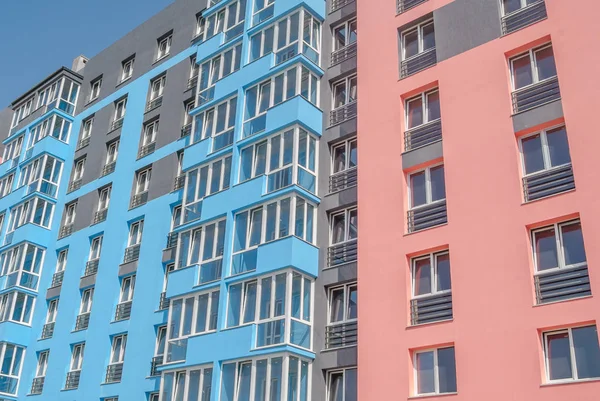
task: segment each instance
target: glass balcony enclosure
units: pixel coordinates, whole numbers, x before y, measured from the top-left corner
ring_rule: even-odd
[[[41,270],[44,256],[45,250],[30,243],[22,243],[3,252],[0,256],[0,263],[1,269],[0,276],[6,276],[4,288],[8,288],[18,286],[33,290],[37,290]]]
[[[34,160],[26,165],[21,169],[19,187],[27,186],[26,195],[36,192],[40,192],[54,198],[57,196],[58,189],[63,163],[57,159],[48,155],[44,155]]]

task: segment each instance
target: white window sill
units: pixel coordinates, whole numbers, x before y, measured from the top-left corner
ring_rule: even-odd
[[[449,393],[427,394],[409,396],[408,399],[424,399],[438,397],[455,396],[459,394],[456,392],[451,392]]]
[[[541,384],[540,387],[547,387],[552,386],[567,385],[580,384],[592,382],[598,382],[600,381],[600,377],[596,377],[598,378],[581,379],[573,380],[575,379],[570,379],[551,381],[544,383]]]

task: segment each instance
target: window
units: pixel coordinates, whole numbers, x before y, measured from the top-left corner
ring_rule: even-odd
[[[151,174],[151,168],[146,169],[136,173],[136,182],[134,194],[138,195],[148,191],[150,182]]]
[[[333,29],[333,51],[337,51],[343,48],[352,44],[356,43],[357,39],[357,19],[352,19],[334,28]]]
[[[115,103],[115,108],[114,121],[118,121],[124,118],[126,110],[127,98],[125,98]]]
[[[114,336],[112,342],[110,361],[109,365],[123,363],[127,340],[127,333],[122,335]]]
[[[357,207],[332,214],[330,215],[331,229],[330,245],[333,245],[349,241],[356,240],[358,235],[358,214]]]
[[[402,60],[406,60],[410,58],[421,54],[435,48],[435,38],[434,23],[432,20],[424,22],[408,30],[401,33],[402,53]]]
[[[91,311],[93,300],[94,288],[90,288],[85,290],[84,290],[81,297],[81,301],[80,306],[79,315],[82,315],[91,313]]]
[[[140,244],[141,242],[143,231],[144,224],[144,220],[140,220],[135,222],[130,225],[130,228],[128,240],[128,247]]]
[[[70,369],[71,372],[76,371],[80,371],[81,369],[84,355],[85,343],[80,343],[82,344],[77,344],[72,346],[72,356],[71,360]]]
[[[27,194],[30,194],[34,192],[41,192],[48,196],[55,197],[57,196],[59,182],[62,170],[63,163],[57,159],[48,155],[44,155],[22,167],[21,172],[19,187],[27,185]]]
[[[32,127],[30,137],[28,143],[28,149],[32,148],[36,143],[48,136],[52,137],[63,142],[67,142],[69,137],[71,126],[71,122],[58,115],[53,115]]]
[[[162,97],[166,83],[166,75],[162,75],[162,76],[151,81],[150,101],[152,101],[160,97]]]
[[[354,102],[357,100],[357,79],[356,75],[354,75],[337,82],[332,85],[333,103],[334,109],[341,107]]]
[[[598,343],[598,335],[596,325],[590,326],[569,328],[561,330],[543,333],[546,369],[546,378],[548,382],[575,381],[596,378],[600,378],[600,349]]]
[[[117,140],[107,144],[107,153],[105,166],[116,162],[118,154],[118,149],[120,141],[118,140]]]
[[[102,234],[92,239],[90,247],[90,253],[89,251],[88,261],[98,260],[100,257],[103,239],[103,238]]]
[[[24,136],[22,135],[11,141],[5,146],[2,160],[4,161],[8,160],[17,159],[20,155],[22,149],[22,145]]]
[[[445,188],[444,165],[437,165],[409,175],[409,208],[414,208],[439,201],[446,199]]]
[[[32,107],[34,99],[34,97],[33,96],[16,109],[14,111],[13,118],[11,126],[11,128],[15,127],[18,123],[28,116],[31,112]]]
[[[502,9],[503,15],[507,15],[530,5],[538,2],[540,0],[501,0]]]
[[[166,341],[167,331],[167,325],[162,326],[158,327],[157,332],[156,341],[155,352],[154,356],[163,356],[165,352]]]
[[[415,384],[414,389],[416,395],[455,393],[457,388],[455,361],[455,352],[454,347],[449,347],[423,351],[414,352],[414,362]]]
[[[537,48],[532,49],[525,53],[510,59],[511,72],[512,76],[513,90],[517,90],[533,84],[538,83],[547,79],[555,77],[557,73],[552,45],[548,44]]]
[[[200,12],[196,16],[196,25],[194,33],[194,38],[203,37],[204,35],[205,28],[206,24],[206,20],[205,19]]]
[[[328,323],[330,325],[357,321],[358,314],[358,291],[356,282],[331,288],[328,291],[328,304],[329,302]]]
[[[61,81],[59,80],[47,86],[38,93],[37,109],[53,102],[57,98],[59,87],[60,89]]]
[[[184,104],[184,115],[183,126],[187,126],[192,124],[193,118],[191,114],[190,115],[191,111],[195,108],[195,102],[192,100]]]
[[[226,220],[222,220],[206,224],[203,226],[179,233],[178,249],[176,260],[176,264],[179,268],[192,265],[201,264],[200,271],[200,282],[203,283],[221,279],[222,261],[223,256],[226,226]]]
[[[3,393],[12,395],[16,395],[19,385],[20,373],[21,375],[22,362],[25,356],[25,348],[11,343],[4,342],[0,344],[0,360],[2,360],[2,365],[0,369],[0,380],[3,384]]]
[[[46,324],[53,323],[56,321],[56,318],[59,300],[57,299],[53,299],[48,303],[48,307],[46,320]]]
[[[109,187],[102,188],[99,192],[99,194],[98,211],[102,211],[108,209],[112,187],[113,186],[107,186]]]
[[[57,258],[56,268],[56,272],[60,272],[65,270],[67,262],[68,252],[68,248],[60,251],[59,252]]]
[[[524,137],[519,140],[522,159],[522,165],[524,176],[542,171],[554,169],[553,168],[571,163],[567,134],[565,126],[549,129]]]
[[[148,401],[159,401],[160,394],[158,393],[153,393],[149,395]],[[210,399],[210,395],[209,397],[206,399]],[[200,399],[202,398],[197,398]]]
[[[130,57],[130,58],[122,62],[121,82],[125,81],[131,78],[132,77],[135,58],[134,57]]]
[[[91,135],[93,124],[94,118],[93,116],[84,120],[82,124],[82,132],[80,142],[84,139],[89,138]]]
[[[30,325],[35,303],[35,298],[34,296],[17,291],[13,291],[0,295],[0,322],[9,321]]]
[[[254,6],[252,22],[254,26],[255,25],[271,17],[272,17],[274,10],[274,6],[275,0],[254,0]]]
[[[100,93],[102,82],[102,77],[99,77],[90,83],[91,87],[90,94],[89,102],[90,102],[98,98]]]
[[[185,370],[164,372],[162,379],[163,384],[162,391],[162,397],[163,401],[174,400],[197,400],[208,401],[212,399],[212,391],[213,369],[210,367],[195,367]],[[149,401],[154,401],[151,397]],[[155,399],[158,401],[158,397]]]
[[[446,251],[435,253],[422,257],[412,259],[412,289],[413,299],[420,297],[440,294],[450,292],[451,288],[450,262],[449,253]]]
[[[45,250],[30,243],[25,242],[11,248],[0,254],[0,262],[2,265],[2,276],[7,276],[4,284],[4,288],[9,288],[15,286],[19,286],[37,291],[37,288],[45,254]]]
[[[122,279],[121,289],[120,293],[119,304],[126,303],[132,301],[134,293],[134,291],[136,276],[132,275]]]
[[[586,265],[586,256],[580,220],[568,221],[570,222],[557,223],[551,226],[532,231],[533,242],[534,262],[538,273],[553,271],[566,268],[575,268],[581,266]]]
[[[215,151],[227,147],[233,143],[233,135],[236,121],[237,103],[237,96],[236,96],[204,111],[197,115],[194,120],[195,126],[193,130],[194,134],[193,141],[195,143],[208,138],[213,138],[213,143],[212,150]]]
[[[206,165],[192,170],[186,174],[186,181],[184,206],[197,202],[205,197],[229,188],[231,179],[231,169],[232,155],[227,157],[217,160]]]
[[[158,46],[157,55],[156,59],[157,61],[169,55],[172,41],[172,34],[169,34],[169,35],[163,38],[158,40]]]
[[[41,198],[35,197],[13,207],[10,213],[7,234],[26,224],[31,223],[49,229],[51,225],[52,215],[54,208],[54,204]]]
[[[14,177],[14,173],[11,173],[0,180],[0,197],[3,197],[7,195],[12,192],[12,188]]]
[[[149,123],[148,123],[144,126],[144,130],[142,138],[142,146],[147,146],[155,142],[158,131],[159,125],[159,120],[156,120]]]
[[[196,74],[199,75],[199,105],[206,103],[214,98],[214,86],[217,81],[239,70],[241,63],[242,44],[240,43],[234,47],[211,59],[202,63],[200,66],[196,64]]]
[[[65,214],[63,227],[64,226],[72,225],[74,222],[76,214],[77,203],[75,202],[65,206]]]
[[[438,89],[434,89],[407,100],[405,104],[406,114],[406,126],[407,130],[436,120],[441,118],[439,91]]]
[[[358,401],[357,384],[357,370],[356,366],[351,368],[348,368],[330,371],[327,372],[327,401]]]
[[[332,158],[332,167],[331,169],[333,175],[357,167],[357,139],[354,138],[332,146],[331,150]]]
[[[47,368],[49,355],[49,351],[47,349],[46,351],[42,351],[38,353],[38,359],[36,371],[35,376],[36,378],[41,377],[45,377],[46,375]]]

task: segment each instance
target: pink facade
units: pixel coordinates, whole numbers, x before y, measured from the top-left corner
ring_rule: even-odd
[[[405,400],[416,396],[413,351],[449,345],[455,346],[457,391],[446,395],[459,401],[505,401],[510,400],[583,401],[600,399],[599,379],[565,381],[558,385],[547,379],[542,333],[552,329],[594,324],[600,320],[600,229],[600,213],[597,165],[600,141],[593,123],[600,107],[596,93],[600,88],[600,75],[594,71],[600,60],[597,49],[599,4],[594,1],[545,0],[548,18],[510,34],[491,40],[441,61],[434,66],[399,80],[398,29],[432,12],[437,19],[436,10],[452,4],[453,0],[429,0],[397,16],[395,0],[358,1],[359,49],[359,191],[358,196],[360,227],[359,256],[360,317],[359,332],[359,400]],[[581,221],[592,295],[543,305],[536,303],[531,229],[575,218]],[[512,114],[510,57],[547,42],[552,42],[564,114],[515,133]],[[563,123],[566,127],[576,189],[530,202],[523,201],[522,167],[518,137]],[[451,265],[453,319],[429,324],[411,325],[411,257],[443,249],[449,250]],[[443,157],[403,169],[405,100],[431,87],[439,87],[443,133]],[[408,191],[407,173],[444,161],[448,224],[407,234]]]

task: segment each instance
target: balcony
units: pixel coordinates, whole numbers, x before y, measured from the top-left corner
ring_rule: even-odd
[[[44,385],[45,377],[37,377],[33,379],[31,388],[30,393],[31,394],[41,394],[43,390]]]
[[[517,90],[512,93],[513,113],[515,114],[538,107],[544,104],[557,100],[561,98],[560,90],[557,76],[553,77]]]
[[[138,155],[138,159],[142,158],[154,152],[156,147],[156,142],[155,142],[150,143],[150,144],[142,146],[139,151]]]
[[[405,132],[404,139],[405,151],[409,151],[414,149],[420,147],[433,143],[442,139],[442,128],[441,119],[438,119],[431,122],[416,127]]]
[[[81,149],[89,145],[90,141],[90,136],[87,137],[82,139],[78,142],[76,147],[76,151]]]
[[[196,107],[199,107],[213,100],[214,100],[215,92],[215,87],[214,85],[210,87],[202,90],[198,95],[196,101]]]
[[[330,126],[337,125],[354,118],[357,116],[357,102],[355,101],[335,109],[330,112]]]
[[[47,339],[52,337],[54,332],[55,323],[53,321],[52,323],[48,323],[43,326],[42,334],[41,335],[41,339]]]
[[[329,177],[329,193],[337,192],[357,185],[357,168],[352,168],[337,173]]]
[[[357,43],[355,42],[342,48],[336,51],[332,52],[331,57],[331,62],[330,66],[336,65],[348,60],[356,57],[357,53]]]
[[[69,193],[78,190],[82,185],[82,179],[78,179],[69,183],[68,190],[67,188],[67,193]]]
[[[502,17],[502,31],[503,35],[506,35],[526,27],[547,18],[546,6],[544,0],[529,5]]]
[[[124,119],[123,117],[119,119],[112,122],[110,127],[110,131],[113,131],[118,129],[122,127],[123,125]]]
[[[105,164],[101,172],[101,177],[103,177],[114,172],[115,170],[116,165],[116,161],[114,161],[107,164]]]
[[[591,289],[587,265],[577,267],[560,269],[556,271],[545,273],[539,273],[534,276],[536,297],[537,304],[542,304],[561,301],[588,296],[591,296]]]
[[[88,329],[89,325],[90,315],[89,311],[88,313],[84,313],[77,316],[76,321],[75,327],[75,331],[79,331]]]
[[[58,235],[58,239],[61,239],[68,236],[72,234],[73,230],[73,223],[66,225],[60,227],[59,233]]]
[[[135,261],[139,259],[140,251],[140,244],[136,244],[126,248],[124,257],[123,264],[128,263]]]
[[[147,103],[145,111],[147,112],[159,107],[162,105],[163,99],[161,95],[160,97],[151,100]]]
[[[357,240],[356,239],[334,245],[329,247],[327,253],[327,267],[333,267],[344,264],[356,261],[358,252]]]
[[[58,272],[53,275],[51,285],[50,287],[52,288],[61,286],[64,278],[64,271],[60,271],[62,272]]]
[[[252,19],[252,26],[258,25],[259,24],[264,21],[265,21],[270,18],[274,15],[274,3],[272,3],[261,10],[259,11],[255,11],[255,12]]]
[[[575,184],[572,166],[569,162],[569,164],[532,174],[523,178],[523,189],[525,202],[528,202],[575,189]]]
[[[180,137],[183,138],[190,135],[192,131],[192,123],[191,123],[184,125],[181,129],[181,133]]]
[[[437,63],[436,49],[432,48],[418,54],[408,59],[401,62],[400,71],[401,78],[406,78],[434,65]]]
[[[357,320],[352,322],[348,322],[327,326],[325,336],[325,349],[331,349],[349,346],[353,346],[357,344],[358,331],[357,324]]]
[[[93,225],[97,224],[106,220],[107,216],[108,208],[105,208],[101,210],[96,212],[95,211],[94,217],[92,221],[92,225]]]
[[[76,371],[71,371],[67,373],[66,381],[65,386],[65,390],[78,389],[80,379],[81,371],[79,370]]]
[[[99,259],[93,259],[95,260],[91,260],[86,263],[86,267],[84,273],[84,277],[90,276],[96,274],[97,274],[99,265]]]
[[[162,365],[164,357],[163,355],[159,355],[161,356],[156,356],[152,358],[151,365],[150,376],[160,376],[160,371],[159,373],[158,368]]]
[[[422,206],[409,210],[407,214],[408,226],[408,232],[411,233],[447,223],[447,209],[446,200],[443,200]]]
[[[170,300],[166,295],[166,291],[165,291],[161,293],[160,297],[159,306],[159,310],[165,310],[169,308],[170,304]]]
[[[332,0],[331,3],[331,8],[330,13],[331,13],[338,10],[347,5],[354,2],[356,0]]]
[[[400,14],[405,12],[410,9],[415,7],[427,1],[428,0],[398,0],[397,3],[397,13]]]
[[[143,205],[147,203],[148,199],[148,191],[147,191],[142,192],[142,193],[134,195],[131,200],[130,209],[132,209]]]
[[[178,190],[183,188],[185,184],[185,174],[180,174],[175,178],[173,187],[173,191]]]
[[[107,367],[105,379],[105,383],[117,383],[121,381],[123,368],[123,363],[115,363],[117,364],[112,364]]]
[[[167,244],[165,249],[176,248],[178,243],[178,233],[176,232],[170,232],[168,235],[167,240]]]
[[[127,301],[117,305],[115,316],[115,321],[120,321],[129,319],[131,315],[132,303],[132,301]]]
[[[186,90],[196,88],[198,80],[198,75],[195,75],[189,79],[187,83]]]
[[[430,323],[438,321],[450,320],[453,318],[452,299],[452,293],[442,293],[420,298],[412,299],[411,302],[411,325],[414,325]]]

